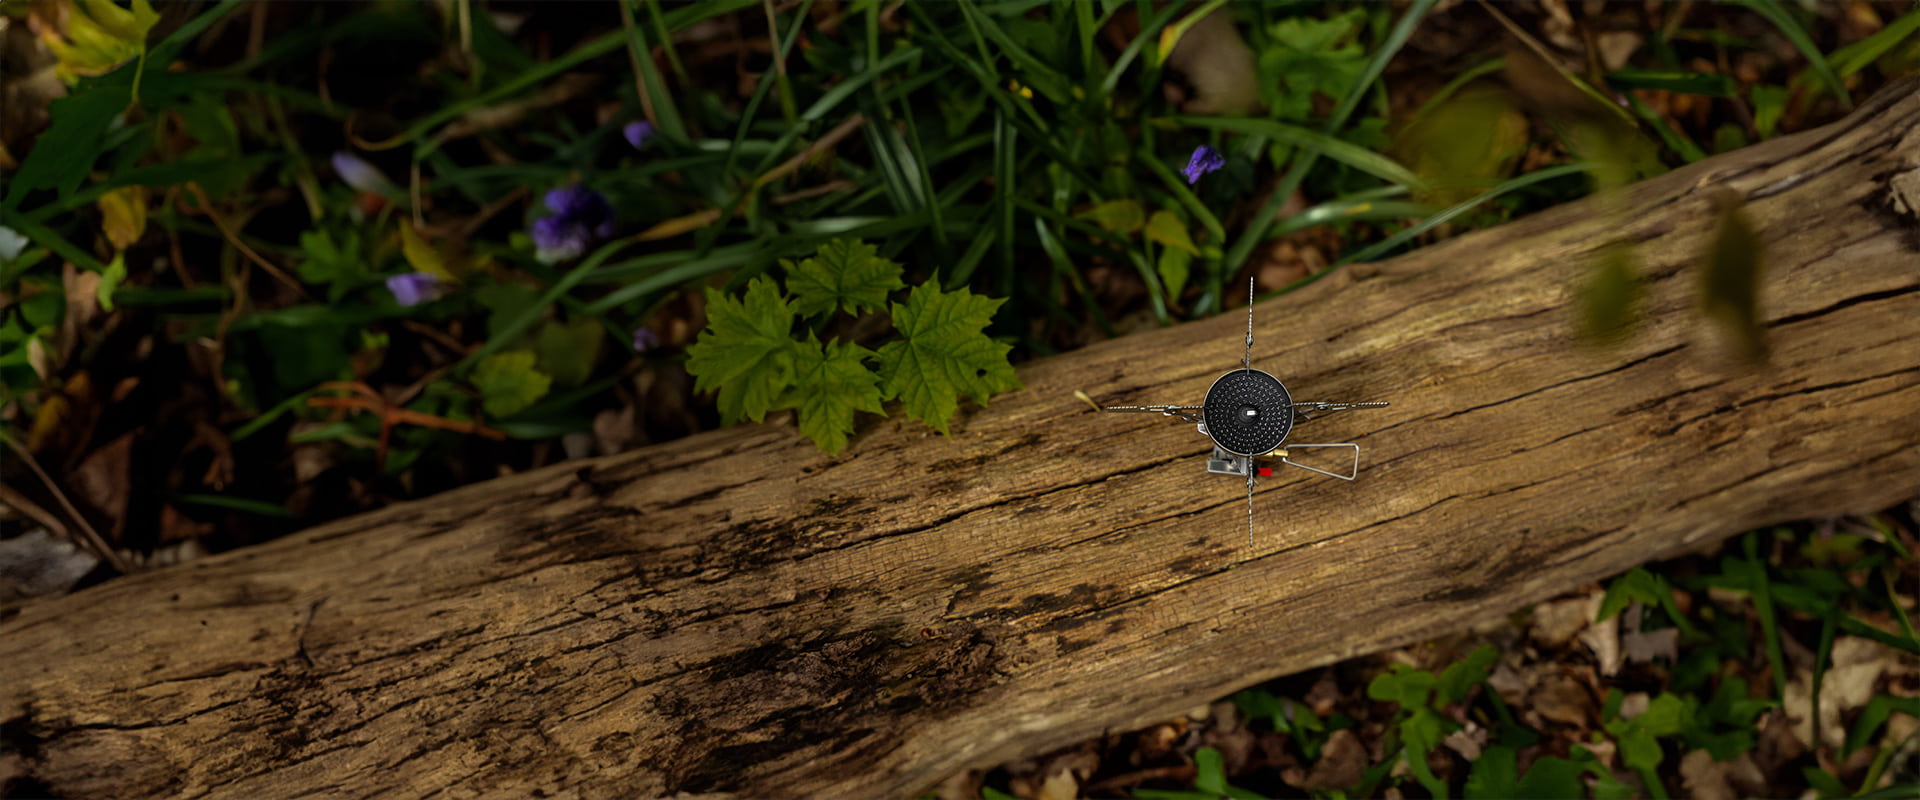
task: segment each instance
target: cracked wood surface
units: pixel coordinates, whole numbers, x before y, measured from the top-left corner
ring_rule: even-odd
[[[1392,407],[1312,421],[1299,436],[1364,444],[1361,479],[1352,485],[1286,469],[1258,488],[1255,542],[1247,546],[1242,483],[1202,473],[1208,445],[1190,426],[1152,415],[1097,415],[1071,396],[1079,388],[1107,403],[1192,402],[1241,355],[1240,314],[1127,337],[1024,366],[1025,387],[963,417],[951,439],[891,420],[859,435],[843,458],[824,458],[788,426],[750,425],[498,480],[330,524],[275,542],[29,604],[0,623],[0,776],[16,791],[85,796],[655,796],[682,792],[777,796],[907,796],[957,771],[1163,719],[1254,682],[1461,627],[1610,574],[1771,522],[1886,507],[1920,490],[1920,232],[1891,195],[1920,171],[1920,98],[1910,82],[1882,93],[1842,123],[1727,154],[1630,188],[1625,220],[1576,203],[1375,265],[1358,265],[1258,309],[1256,361],[1305,400],[1391,400]],[[1711,194],[1736,191],[1768,251],[1764,306],[1775,361],[1758,373],[1721,368],[1701,347],[1694,262],[1709,235]],[[1593,350],[1573,342],[1569,289],[1595,248],[1618,236],[1638,243],[1650,322],[1619,349]]]

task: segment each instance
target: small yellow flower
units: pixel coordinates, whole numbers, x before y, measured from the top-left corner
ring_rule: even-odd
[[[108,192],[99,198],[97,205],[102,214],[102,229],[115,250],[125,250],[137,241],[145,231],[147,212],[147,191],[145,186],[125,186]]]
[[[147,34],[160,17],[147,0],[132,0],[131,8],[124,8],[109,0],[90,0],[76,4],[71,0],[58,0],[35,9],[29,23],[56,58],[55,73],[62,81],[73,85],[80,77],[102,75],[145,52]]]

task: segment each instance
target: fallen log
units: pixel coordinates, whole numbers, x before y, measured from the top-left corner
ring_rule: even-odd
[[[1111,341],[1023,367],[1024,388],[962,418],[950,439],[890,421],[860,435],[842,458],[824,458],[787,426],[749,425],[502,479],[337,522],[283,540],[29,604],[0,624],[0,775],[14,792],[85,796],[584,795],[895,796],[916,793],[955,772],[1166,718],[1247,684],[1485,620],[1588,581],[1772,522],[1884,507],[1920,493],[1920,95],[1912,81],[1882,93],[1844,122],[1716,157],[1627,189],[1624,220],[1579,202],[1378,264],[1358,265],[1259,308],[1256,359],[1304,399],[1391,400],[1392,407],[1315,421],[1313,434],[1364,442],[1367,462],[1352,485],[1290,470],[1259,487],[1254,543],[1247,544],[1242,484],[1201,472],[1208,445],[1190,426],[1151,416],[1095,414],[1072,396],[1081,389],[1110,403],[1190,402],[1240,357],[1238,314]],[[1766,247],[1764,310],[1773,362],[1761,371],[1728,369],[1701,352],[1695,263],[1711,233],[1711,195],[1736,194]],[[1647,325],[1617,348],[1582,347],[1572,334],[1571,288],[1595,249],[1625,236],[1644,265]]]

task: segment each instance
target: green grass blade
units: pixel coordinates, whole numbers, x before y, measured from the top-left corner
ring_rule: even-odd
[[[918,175],[902,164],[902,159],[908,157],[891,122],[877,103],[867,102],[862,104],[871,122],[861,128],[891,203],[897,213],[906,214],[923,207],[925,200],[923,188],[918,181]]]
[[[1837,612],[1830,610],[1822,616],[1822,626],[1811,677],[1810,718],[1816,721],[1812,729],[1816,751],[1821,745],[1821,727],[1817,721],[1821,719],[1820,714],[1820,696],[1824,675],[1830,660],[1837,624]]]
[[[1771,23],[1808,61],[1808,69],[1812,71],[1818,81],[1839,100],[1843,108],[1851,109],[1852,102],[1842,80],[1802,26],[1791,15],[1784,4],[1767,0],[1736,0],[1738,4],[1751,10]]]
[[[1427,204],[1400,200],[1336,200],[1311,207],[1281,222],[1270,231],[1270,237],[1275,238],[1320,225],[1351,221],[1424,218],[1444,211]]]
[[[1781,647],[1778,625],[1765,563],[1759,557],[1757,552],[1759,536],[1756,532],[1744,538],[1742,544],[1744,554],[1747,560],[1745,565],[1752,587],[1752,595],[1765,639],[1768,657],[1776,690],[1775,699],[1783,699],[1786,680],[1785,670],[1786,666]]]
[[[1438,0],[1414,0],[1396,22],[1385,40],[1369,60],[1360,80],[1338,106],[1326,126],[1327,132],[1338,131],[1362,101],[1389,61],[1405,43],[1419,23]],[[1222,278],[1236,273],[1247,260],[1256,246],[1265,241],[1266,233],[1280,209],[1293,194],[1314,162],[1314,155],[1308,151],[1298,157],[1259,211],[1255,213],[1247,227],[1228,252],[1220,274]],[[1195,314],[1207,312],[1206,305],[1218,303],[1221,287],[1217,283],[1196,305]]]
[[[463,376],[479,361],[514,342],[534,324],[544,318],[546,309],[574,287],[593,274],[597,268],[616,253],[632,244],[632,236],[604,244],[549,287],[538,300],[476,350],[456,364],[449,374]]]
[[[1894,46],[1920,30],[1920,9],[1908,13],[1871,36],[1835,51],[1828,61],[1836,65],[1835,70],[1842,79],[1856,74],[1878,59]]]
[[[1054,103],[1064,104],[1072,102],[1066,78],[1016,42],[987,15],[981,12],[972,0],[959,0],[958,5],[981,49],[988,48],[987,40],[991,40],[991,46],[1007,56],[1022,72],[1027,83]]]
[[[904,139],[898,132],[894,136],[901,148],[905,167],[912,169],[911,176],[920,190],[922,206],[929,214],[930,227],[934,237],[934,244],[944,252],[949,244],[942,199],[933,188],[934,182],[929,166],[929,159],[920,156],[927,152],[920,138],[915,114],[909,109],[903,118],[905,123]]]
[[[1100,83],[1101,96],[1110,96],[1117,87],[1118,83],[1125,72],[1138,57],[1142,50],[1155,40],[1162,29],[1179,13],[1184,10],[1184,6],[1176,4],[1169,4],[1150,20],[1119,55]]]
[[[1010,297],[1017,264],[1014,253],[1015,239],[1014,219],[1016,208],[1015,201],[1018,184],[1016,169],[1017,139],[1013,125],[1003,110],[995,110],[995,202],[999,232],[998,239],[1001,274],[997,294]]]
[[[584,43],[557,59],[524,72],[494,88],[475,96],[446,106],[409,126],[393,142],[402,143],[419,139],[448,122],[465,114],[546,84],[556,76],[595,58],[605,55],[626,45],[627,33],[620,31],[606,34]],[[678,8],[667,15],[668,26],[674,30],[683,29],[705,19],[753,7],[756,0],[713,0]],[[416,159],[436,148],[429,141],[416,146]]]
[[[1732,77],[1723,74],[1691,72],[1680,70],[1650,70],[1629,68],[1616,71],[1605,76],[1607,83],[1620,88],[1641,88],[1725,98],[1734,96],[1738,89]]]
[[[1470,68],[1444,85],[1432,97],[1428,98],[1414,114],[1409,117],[1408,124],[1419,119],[1473,80],[1499,71],[1505,67],[1505,58],[1497,57]]]
[[[259,500],[212,494],[176,494],[173,498],[180,503],[219,508],[264,516],[280,518],[289,518],[293,516],[283,505]]]
[[[1390,183],[1412,187],[1422,187],[1425,183],[1410,170],[1388,157],[1329,135],[1271,120],[1249,118],[1180,116],[1169,118],[1172,123],[1192,127],[1207,128],[1264,137],[1289,144],[1302,151],[1346,164]]]
[[[105,265],[94,258],[87,252],[69,242],[49,228],[22,215],[14,215],[6,224],[16,232],[39,245],[46,247],[54,253],[84,269],[98,272],[105,270]]]
[[[638,72],[641,84],[647,92],[644,99],[662,134],[675,141],[686,141],[688,132],[673,100],[653,60],[646,39],[632,11],[632,5],[641,0],[617,0],[616,4],[622,21],[622,28],[631,63]],[[670,47],[671,43],[662,41]]]
[[[771,88],[770,81],[759,81],[743,110],[721,171],[721,175],[731,175],[743,144],[747,139],[758,110]],[[798,11],[785,36],[778,40],[774,59],[786,59],[802,30],[802,24],[808,20],[807,12],[813,0],[807,0]]]
[[[1447,209],[1383,240],[1339,259],[1336,265],[1375,259],[1438,225],[1451,220],[1485,202],[1500,196],[1541,182],[1588,171],[1592,168],[1590,164],[1582,162],[1546,168],[1508,180],[1472,198]]]
[[[1634,113],[1650,125],[1666,145],[1690,164],[1704,159],[1708,155],[1683,133],[1673,128],[1655,111],[1632,93],[1626,93],[1625,96]]]

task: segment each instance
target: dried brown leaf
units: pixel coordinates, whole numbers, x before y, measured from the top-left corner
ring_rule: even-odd
[[[1326,790],[1353,786],[1363,779],[1368,765],[1367,749],[1350,729],[1341,729],[1333,733],[1322,748],[1321,757],[1301,781],[1295,783],[1300,788],[1310,790]]]
[[[130,478],[131,455],[134,433],[128,433],[89,454],[70,476],[70,487],[76,499],[91,507],[109,521],[107,536],[111,542],[118,542],[126,527],[126,514],[131,493]]]
[[[1528,698],[1534,711],[1543,719],[1573,726],[1584,726],[1588,724],[1593,708],[1592,698],[1579,680],[1563,673],[1556,672],[1546,676],[1535,685]]]

